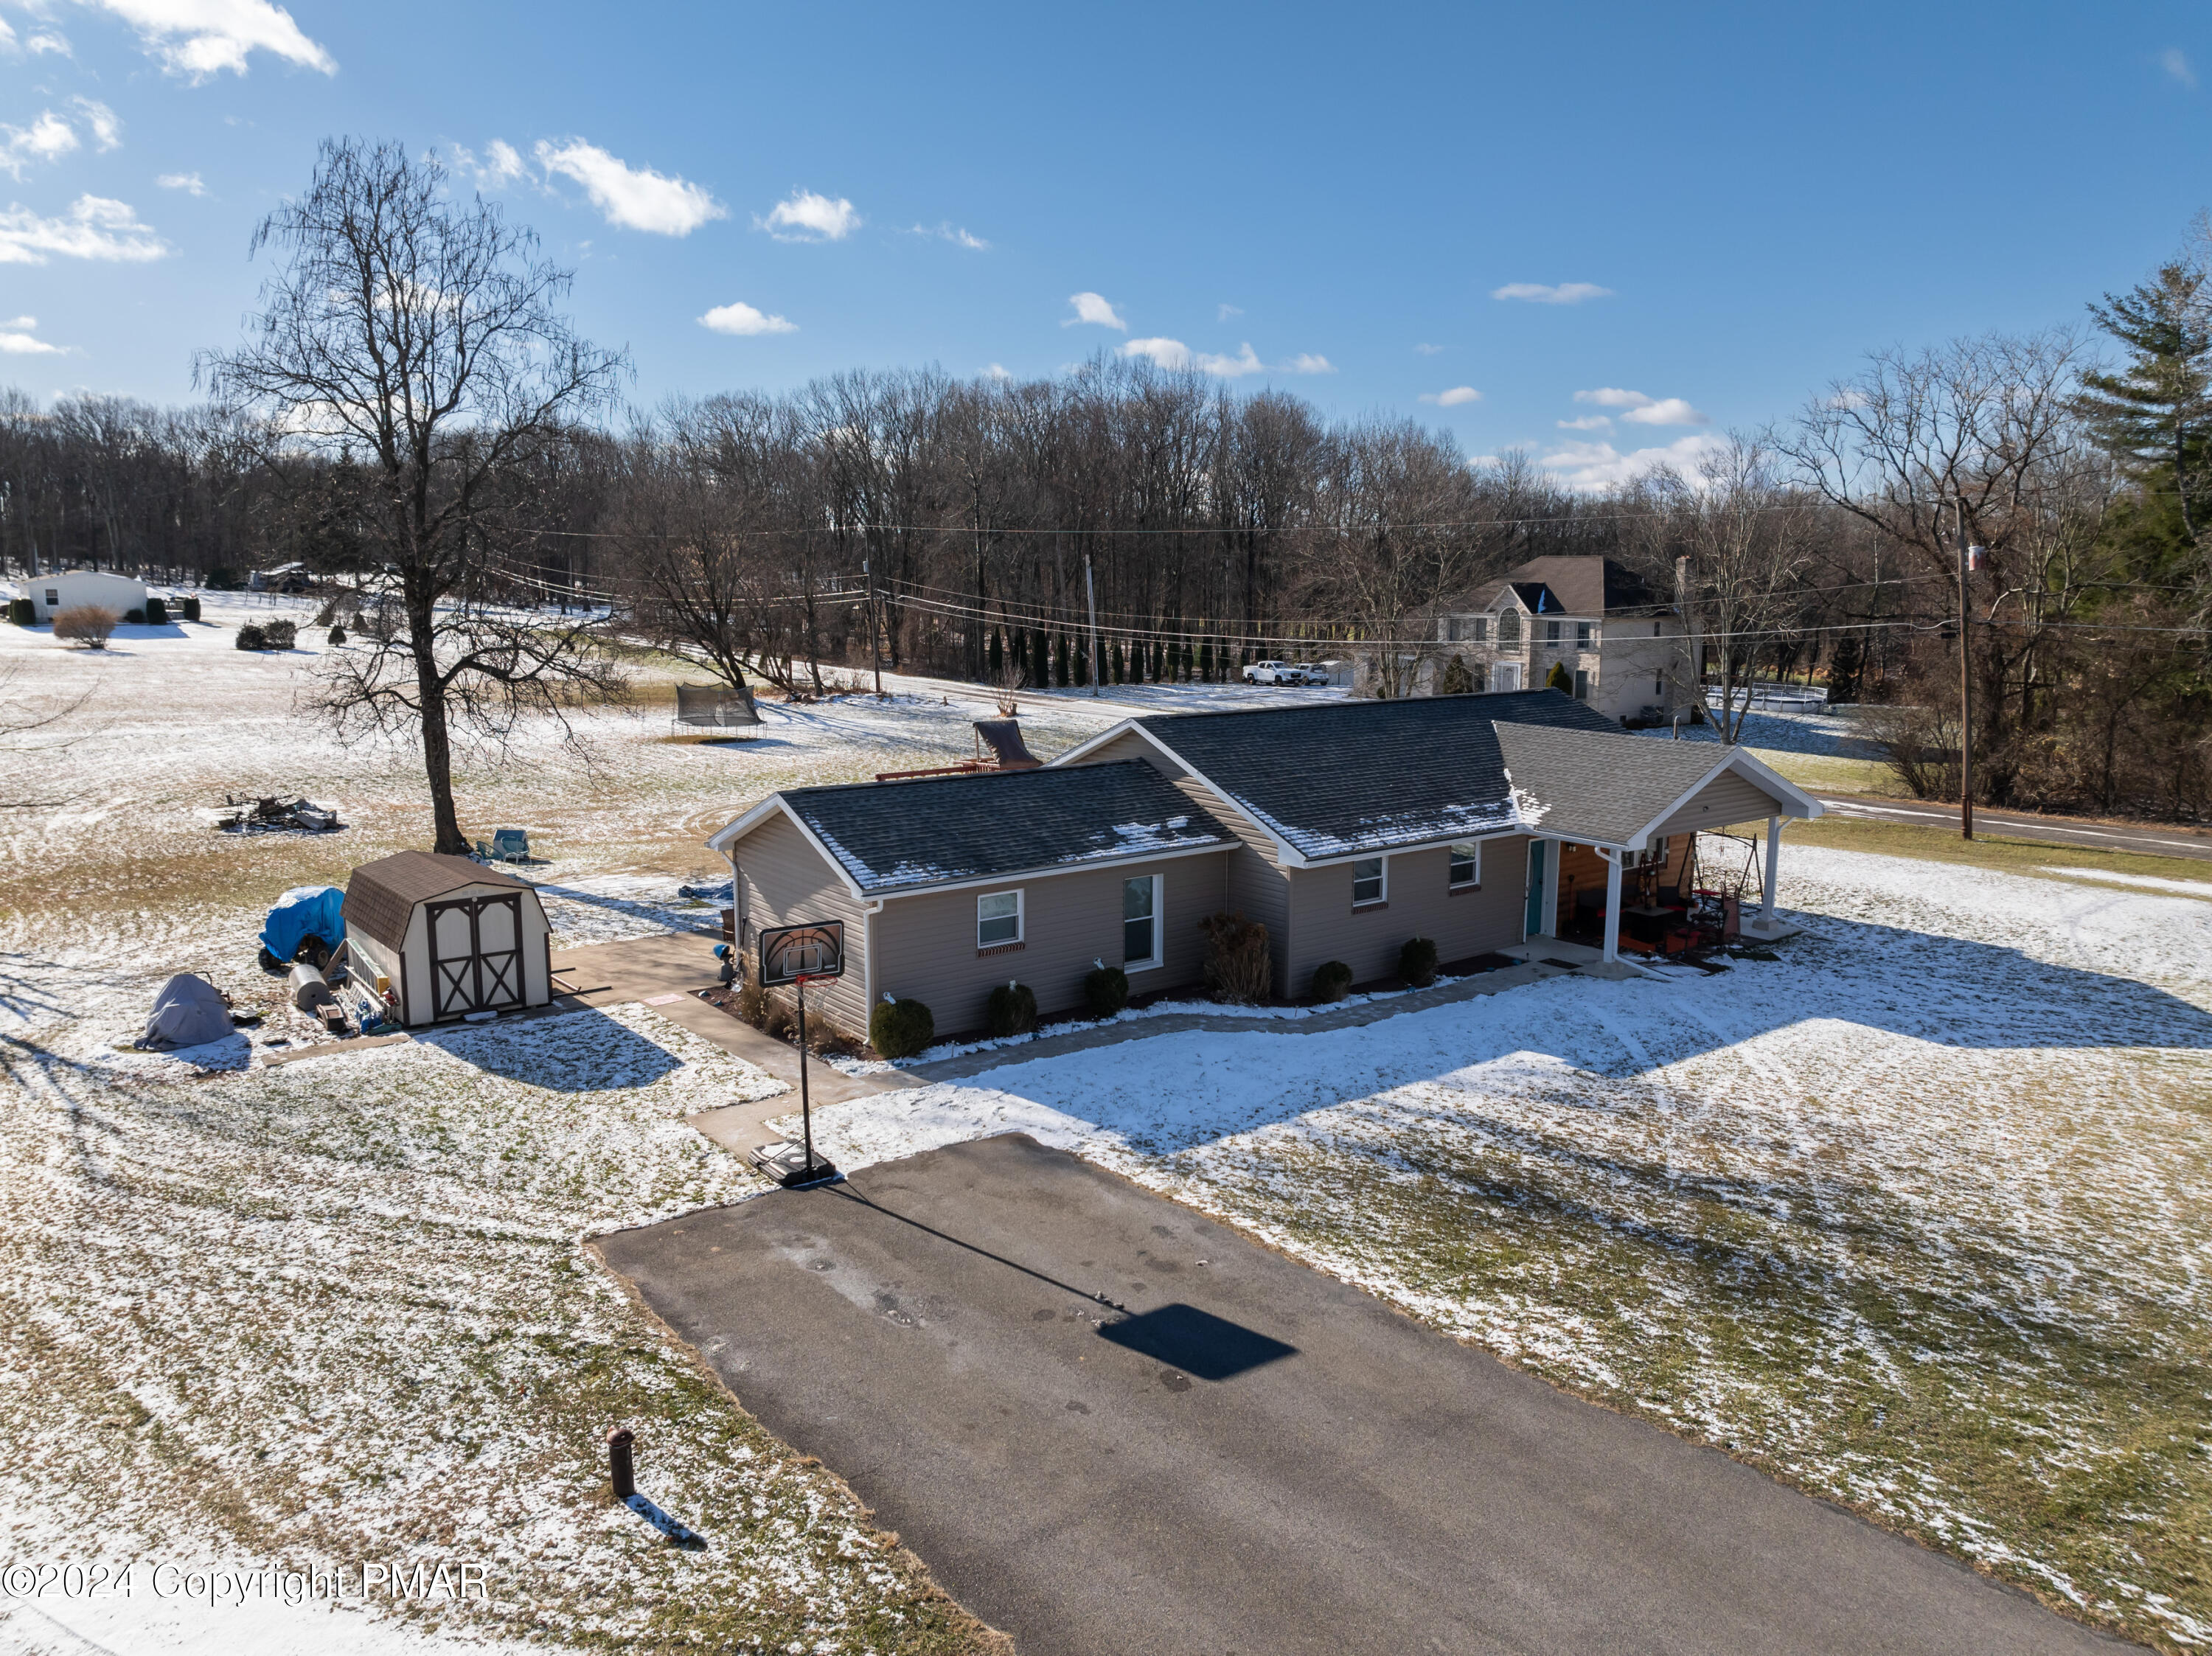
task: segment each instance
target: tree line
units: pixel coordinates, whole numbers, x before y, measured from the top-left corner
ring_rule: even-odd
[[[1103,355],[1052,379],[958,379],[931,369],[848,372],[781,395],[737,392],[626,408],[623,359],[574,336],[561,308],[568,280],[495,205],[459,197],[436,163],[392,146],[333,140],[307,194],[273,214],[257,240],[280,264],[242,343],[200,359],[206,406],[164,410],[114,397],[0,396],[0,566],[120,567],[217,586],[290,561],[362,591],[364,643],[327,668],[319,705],[339,724],[422,733],[442,844],[460,839],[444,775],[451,742],[623,688],[609,634],[655,644],[725,682],[820,694],[829,670],[882,667],[1012,684],[1228,677],[1259,656],[1358,656],[1373,694],[1398,696],[1449,681],[1435,618],[1481,581],[1534,555],[1603,554],[1692,603],[1727,735],[1737,735],[1751,684],[1795,676],[1880,707],[1872,723],[1901,776],[1932,798],[1956,792],[1960,540],[1978,549],[1965,581],[1980,797],[1986,803],[2202,817],[2211,810],[2212,301],[2205,236],[2138,287],[2091,305],[2083,328],[1878,353],[1771,428],[1714,440],[1694,464],[1655,469],[1601,494],[1568,489],[1525,453],[1472,464],[1447,433],[1383,417],[1334,421],[1284,391],[1241,395],[1200,374]]]

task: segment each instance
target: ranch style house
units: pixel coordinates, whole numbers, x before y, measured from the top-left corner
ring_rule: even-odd
[[[922,999],[947,1034],[981,1027],[990,989],[1011,980],[1028,984],[1046,1015],[1081,1006],[1083,979],[1097,962],[1123,967],[1137,995],[1201,982],[1205,916],[1231,910],[1267,926],[1279,997],[1303,998],[1319,964],[1340,960],[1364,982],[1392,975],[1407,938],[1433,938],[1445,963],[1574,931],[1601,936],[1603,961],[1619,961],[1625,893],[1679,881],[1695,831],[1766,819],[1765,907],[1743,930],[1771,936],[1780,823],[1820,815],[1819,803],[1740,748],[1630,735],[1588,705],[1549,690],[1131,718],[1036,768],[793,789],[771,794],[707,841],[730,862],[739,954],[749,956],[763,927],[842,920],[847,972],[809,998],[854,1031],[882,995]]]

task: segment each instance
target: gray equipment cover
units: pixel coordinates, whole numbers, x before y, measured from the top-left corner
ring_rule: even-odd
[[[163,1049],[198,1046],[227,1039],[234,1032],[229,1011],[218,991],[204,979],[192,974],[178,974],[168,980],[156,998],[154,1009],[139,1044],[142,1048]]]

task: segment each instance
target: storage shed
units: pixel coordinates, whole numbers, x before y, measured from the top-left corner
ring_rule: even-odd
[[[22,594],[32,601],[38,622],[51,622],[56,611],[84,605],[111,609],[118,620],[133,610],[144,610],[149,596],[145,583],[136,578],[110,573],[75,570],[29,577],[20,584]]]
[[[382,974],[398,995],[398,1020],[406,1026],[428,1025],[484,1011],[512,1010],[547,1004],[551,998],[550,931],[537,890],[526,882],[463,857],[411,852],[397,852],[356,869],[348,882],[343,912],[352,950],[362,972]]]

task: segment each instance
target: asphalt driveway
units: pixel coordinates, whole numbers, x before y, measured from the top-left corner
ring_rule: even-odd
[[[603,1253],[774,1433],[841,1472],[961,1601],[1033,1656],[1340,1656],[1352,1653],[2069,1653],[2124,1648],[1953,1562],[1659,1430],[1583,1402],[1420,1327],[1370,1296],[1255,1245],[1072,1156],[1009,1135],[866,1169],[842,1188],[783,1193],[602,1240]]]

